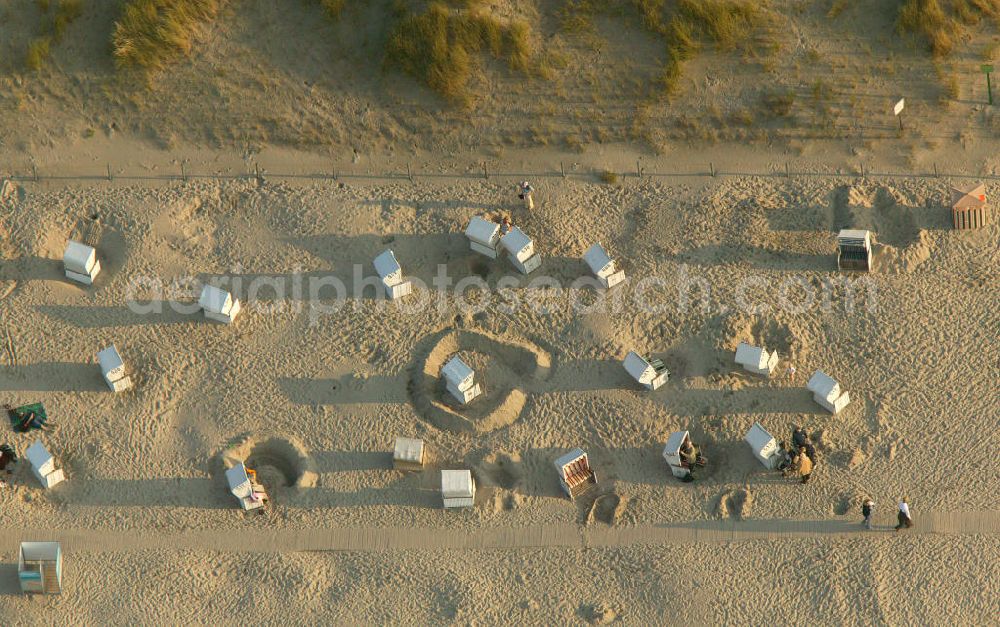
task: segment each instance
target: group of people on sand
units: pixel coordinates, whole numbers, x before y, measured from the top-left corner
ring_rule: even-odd
[[[801,424],[795,424],[792,434],[792,441],[790,447],[787,441],[781,441],[780,446],[783,458],[779,463],[777,468],[783,472],[784,476],[799,476],[803,484],[808,482],[817,462],[817,455],[815,446],[810,437]],[[911,528],[913,523],[907,498],[903,497],[898,503],[896,531]],[[862,505],[863,524],[866,529],[872,529],[872,520],[875,504],[872,498],[866,498]]]
[[[782,471],[783,475],[787,477],[794,476],[800,477],[803,484],[808,483],[817,461],[817,454],[816,449],[809,436],[802,426],[797,424],[793,430],[791,447],[786,440],[780,443],[780,449],[782,457],[778,464],[777,469]]]

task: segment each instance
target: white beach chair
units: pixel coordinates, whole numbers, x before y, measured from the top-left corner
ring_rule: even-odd
[[[844,271],[860,271],[867,272],[873,270],[871,240],[871,232],[867,230],[844,229],[839,231],[837,239],[838,249],[838,269]]]
[[[495,222],[477,216],[471,218],[464,235],[469,239],[471,249],[476,252],[493,259],[497,259],[500,236],[500,225]]]
[[[199,300],[199,304],[207,318],[228,324],[232,323],[241,310],[240,302],[232,296],[230,292],[211,285],[204,285]]]
[[[63,260],[66,277],[77,282],[91,286],[101,270],[100,262],[97,258],[95,249],[82,243],[70,240],[64,252]]]
[[[447,390],[462,404],[467,404],[482,393],[481,386],[474,381],[475,374],[473,370],[456,355],[451,358],[442,368],[441,374],[445,380]]]
[[[424,461],[424,443],[422,439],[409,438],[403,437],[396,437],[393,455],[393,467],[397,469],[408,470],[418,470],[422,469]]]
[[[520,228],[515,226],[506,234],[500,238],[500,244],[506,250],[513,265],[523,274],[528,274],[538,268],[542,262],[540,256],[536,255],[533,242]]]
[[[386,291],[387,296],[394,300],[412,293],[412,282],[403,279],[401,267],[397,261],[392,250],[386,250],[375,258],[373,262],[374,267],[381,279]]]
[[[21,591],[26,593],[61,594],[61,546],[59,542],[21,542],[19,547],[18,560],[18,578]]]
[[[754,456],[765,468],[773,470],[777,467],[781,460],[782,456],[779,446],[775,438],[758,423],[754,423],[746,435],[744,439],[749,445]]]
[[[41,441],[36,441],[26,451],[25,456],[28,460],[31,467],[32,472],[46,489],[53,487],[65,479],[64,473],[62,469],[56,469],[53,458]]]
[[[850,403],[850,397],[848,392],[842,390],[838,382],[821,370],[816,370],[807,384],[807,389],[812,392],[814,400],[823,407],[835,415],[839,413]]]
[[[554,465],[557,471],[560,485],[564,492],[572,499],[584,493],[595,486],[597,482],[596,474],[590,465],[588,455],[581,448],[576,448],[554,460]]]
[[[583,259],[591,271],[598,279],[607,290],[621,283],[625,280],[625,272],[617,269],[615,261],[611,259],[600,243],[594,243],[583,256]]]
[[[470,470],[441,470],[441,491],[444,509],[456,508],[474,507],[476,486]]]
[[[669,376],[669,372],[663,364],[657,360],[653,363],[644,358],[634,351],[630,351],[624,360],[623,365],[626,371],[639,383],[649,390],[655,390],[666,382]]]
[[[131,377],[127,376],[124,363],[114,344],[113,345],[97,353],[97,358],[104,380],[111,390],[116,393],[128,390],[132,387]]]
[[[769,353],[766,349],[753,346],[745,342],[741,342],[737,348],[735,355],[735,362],[742,365],[745,370],[758,374],[768,376],[772,375],[779,359],[776,351]]]
[[[263,507],[268,497],[262,486],[253,483],[243,462],[239,462],[226,470],[225,474],[230,491],[237,499],[243,509],[247,511],[253,510]]]

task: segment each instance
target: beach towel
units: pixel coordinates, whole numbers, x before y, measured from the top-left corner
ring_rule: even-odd
[[[10,421],[12,426],[16,432],[25,432],[35,429],[43,430],[48,418],[42,403],[31,404],[8,410]]]

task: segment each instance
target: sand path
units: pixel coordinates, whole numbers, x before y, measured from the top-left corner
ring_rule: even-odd
[[[15,546],[21,541],[36,540],[61,541],[67,552],[114,552],[169,549],[178,550],[210,550],[247,553],[264,553],[298,551],[349,551],[353,552],[514,549],[535,548],[585,548],[732,542],[751,540],[785,540],[789,538],[826,538],[864,534],[876,539],[895,535],[891,525],[885,521],[866,532],[856,520],[802,520],[700,521],[684,524],[605,528],[587,528],[566,524],[540,525],[523,528],[493,528],[443,533],[434,529],[406,528],[345,528],[290,530],[214,530],[121,532],[97,529],[38,530],[4,529],[0,533],[4,545]],[[985,535],[1000,534],[1000,512],[953,513],[923,513],[907,534]]]

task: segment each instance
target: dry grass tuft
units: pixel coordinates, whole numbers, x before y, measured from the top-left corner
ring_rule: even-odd
[[[609,170],[605,170],[599,173],[598,177],[601,182],[605,184],[612,185],[617,184],[619,180],[618,174]]]
[[[795,95],[793,91],[789,90],[784,91],[776,90],[765,93],[760,100],[764,111],[769,117],[780,118],[787,117],[791,114],[795,99]]]
[[[531,69],[530,26],[522,21],[505,23],[492,16],[481,0],[463,0],[463,10],[455,10],[443,1],[433,1],[423,11],[415,12],[410,7],[402,6],[398,9],[398,19],[389,36],[385,56],[385,66],[398,69],[416,78],[450,101],[469,104],[473,98],[468,90],[468,83],[477,65],[476,55],[486,52],[495,58],[505,60],[512,70],[527,73]]]
[[[346,0],[319,0],[320,5],[326,10],[330,17],[335,19],[339,17],[343,11],[346,5]]]
[[[28,45],[25,59],[25,63],[28,69],[32,71],[39,71],[45,64],[50,56],[51,37],[47,36],[42,36],[32,40]]]
[[[25,64],[30,71],[37,71],[43,68],[50,57],[52,44],[60,42],[70,24],[82,15],[83,11],[82,0],[59,0],[54,13],[50,19],[49,14],[52,3],[48,0],[36,0],[36,6],[42,14],[42,22],[39,35],[31,40],[27,48],[25,56]]]
[[[669,3],[665,0],[630,0],[620,3],[609,3],[596,0],[566,0],[558,16],[563,32],[595,36],[594,19],[599,14],[627,17],[631,15],[647,30],[662,37],[667,48],[661,78],[662,85],[667,95],[676,91],[683,73],[683,64],[695,55],[703,42],[714,43],[720,50],[732,50],[742,45],[749,48],[754,30],[765,22],[765,12],[756,0],[676,0]]]
[[[116,22],[112,38],[113,52],[116,62],[120,68],[132,68],[141,70],[148,75],[163,68],[173,59],[190,53],[196,33],[200,25],[215,18],[227,0],[131,0],[124,6],[120,19]]]
[[[956,42],[962,39],[967,27],[976,25],[984,18],[1000,18],[1000,0],[903,0],[899,7],[897,28],[901,32],[921,35],[926,41],[930,52],[937,57],[948,56],[954,49]]]

